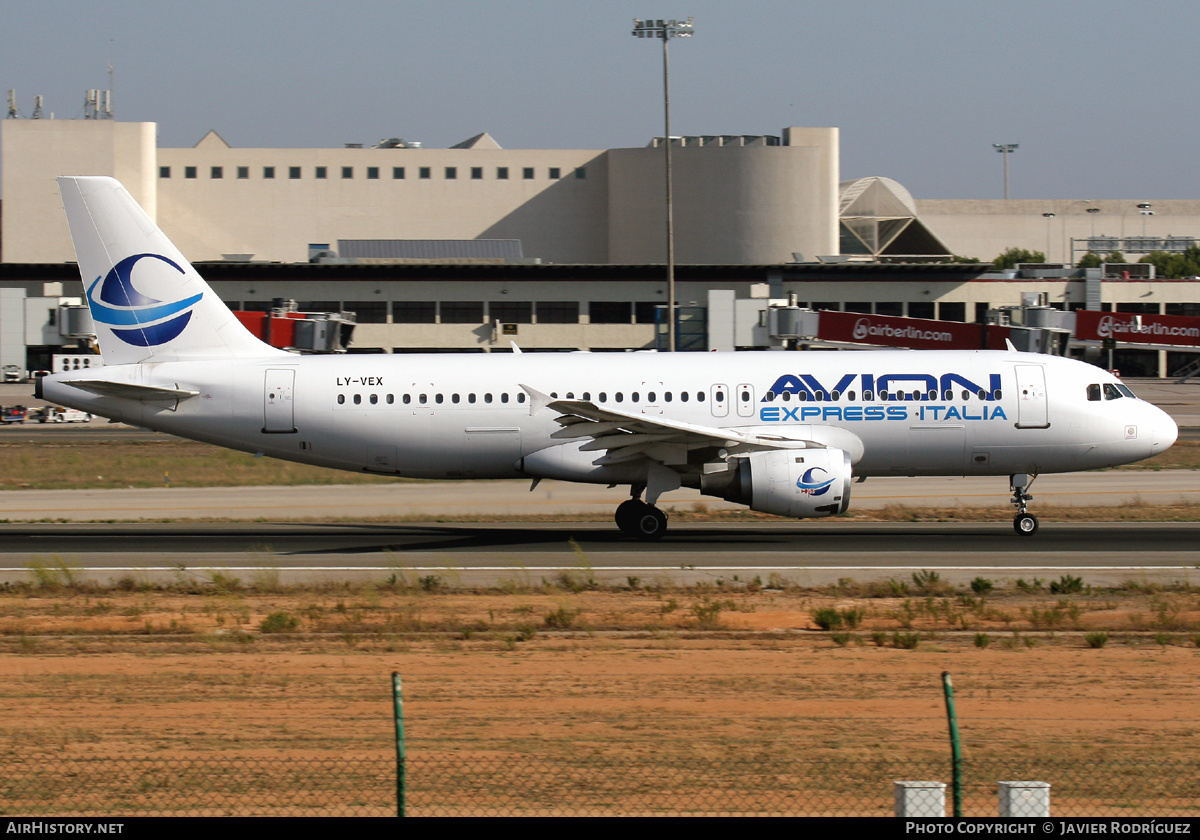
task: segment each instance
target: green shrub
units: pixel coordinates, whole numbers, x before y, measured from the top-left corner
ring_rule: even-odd
[[[1101,631],[1094,631],[1086,634],[1084,638],[1088,647],[1094,649],[1103,648],[1109,640],[1109,633]]]
[[[977,595],[982,597],[992,592],[994,586],[993,582],[988,579],[981,577],[976,577],[970,583],[971,590]]]
[[[285,611],[277,611],[270,614],[260,622],[259,628],[262,633],[282,633],[294,631],[298,626],[299,621],[296,617]]]

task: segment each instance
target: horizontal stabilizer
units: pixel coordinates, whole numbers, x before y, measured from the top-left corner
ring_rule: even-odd
[[[99,380],[70,380],[61,383],[102,396],[114,397],[145,402],[150,401],[180,400],[198,396],[200,391]]]

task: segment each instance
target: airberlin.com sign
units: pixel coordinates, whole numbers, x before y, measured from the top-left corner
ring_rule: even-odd
[[[826,341],[859,343],[919,349],[979,349],[986,338],[988,348],[1005,349],[1004,339],[1010,334],[1006,327],[987,326],[985,336],[983,327],[977,324],[849,313],[821,310],[819,317],[819,339]]]
[[[1149,314],[1110,313],[1084,310],[1076,311],[1075,339],[1084,341],[1091,340],[1096,341],[1111,338],[1120,343],[1195,346],[1200,348],[1200,318]]]

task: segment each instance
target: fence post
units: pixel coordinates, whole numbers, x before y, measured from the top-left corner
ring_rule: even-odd
[[[953,816],[957,818],[962,818],[962,765],[961,748],[954,704],[953,691],[950,672],[946,671],[942,675],[952,751],[952,790]]]
[[[396,787],[397,817],[406,817],[406,762],[402,700],[401,676],[397,671],[392,673],[392,685],[394,708],[394,716],[396,747]]]

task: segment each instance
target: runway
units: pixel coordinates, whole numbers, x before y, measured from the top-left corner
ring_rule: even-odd
[[[382,582],[435,577],[446,584],[463,586],[534,585],[569,574],[577,580],[620,586],[635,576],[642,584],[716,582],[738,585],[757,578],[766,583],[774,574],[791,583],[817,586],[839,580],[909,579],[915,570],[937,570],[947,582],[963,584],[980,575],[1000,582],[1076,574],[1092,585],[1117,585],[1129,580],[1200,583],[1197,551],[1200,523],[1112,524],[1048,524],[1033,538],[1018,537],[1008,524],[851,523],[838,521],[736,524],[679,524],[661,543],[645,544],[623,537],[614,527],[591,523],[318,525],[306,524],[74,525],[0,526],[0,584],[31,580],[31,568],[67,570],[73,576],[107,583],[123,577],[155,583],[210,581],[215,571],[251,583],[266,576],[286,583],[330,581]]]

